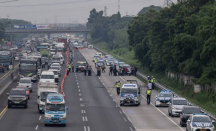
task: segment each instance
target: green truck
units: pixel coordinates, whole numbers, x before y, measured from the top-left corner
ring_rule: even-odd
[[[48,49],[42,49],[41,48],[40,53],[42,57],[42,65],[43,67],[48,64],[49,59],[50,55],[50,50]]]

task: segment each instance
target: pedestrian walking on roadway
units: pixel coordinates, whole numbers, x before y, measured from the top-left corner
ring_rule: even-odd
[[[148,88],[146,92],[147,96],[147,104],[150,104],[151,98],[151,89]]]
[[[152,85],[151,81],[149,81],[148,86],[149,89],[152,90]]]
[[[71,65],[72,71],[73,72],[74,72],[74,68],[73,61]]]
[[[155,84],[155,79],[153,75],[151,80],[152,86],[152,90],[154,90],[154,85],[155,87],[154,82]]]
[[[99,66],[97,66],[97,76],[100,76],[101,74],[101,67]]]
[[[117,76],[117,72],[116,65],[115,65],[113,70],[114,76]]]
[[[113,67],[111,65],[109,68],[109,75],[112,75],[113,71]]]
[[[88,69],[88,76],[91,76],[91,66],[89,64]]]
[[[88,65],[87,65],[84,70],[84,74],[86,77],[86,73],[88,72]]]
[[[120,81],[117,81],[116,83],[116,87],[117,95],[121,94],[120,93],[120,89],[121,85]]]
[[[105,73],[105,67],[106,66],[102,65],[102,73]]]

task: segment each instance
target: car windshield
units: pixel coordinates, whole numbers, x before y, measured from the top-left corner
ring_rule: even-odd
[[[52,60],[60,61],[59,60],[61,59],[59,58],[52,58]]]
[[[54,76],[52,75],[41,75],[41,79],[54,79]]]
[[[41,92],[40,95],[41,100],[45,100],[46,98],[49,93],[54,93],[52,92]]]
[[[10,95],[25,95],[26,92],[22,90],[12,90],[10,93]]]
[[[135,88],[122,88],[121,93],[137,93],[137,89]]]
[[[53,71],[54,73],[54,75],[58,75],[58,72],[57,71]]]
[[[78,66],[86,66],[88,64],[84,63],[77,63]]]
[[[20,65],[20,69],[23,70],[36,70],[36,64],[26,63],[21,63]]]
[[[50,52],[55,52],[55,50],[50,50]]]
[[[49,69],[55,69],[59,70],[60,67],[56,66],[53,66]]]
[[[23,89],[26,91],[28,91],[28,88],[26,87],[17,87]]]
[[[193,122],[211,122],[210,118],[207,116],[194,116],[193,118]]]
[[[20,79],[19,83],[31,83],[31,80],[24,79]]]
[[[187,105],[187,101],[185,100],[173,100],[173,105]]]
[[[183,112],[185,114],[190,114],[197,113],[201,113],[201,110],[198,108],[185,108]]]
[[[63,104],[46,104],[46,110],[51,111],[65,111],[65,105]]]
[[[165,93],[161,93],[160,92],[159,97],[172,97],[172,94]]]

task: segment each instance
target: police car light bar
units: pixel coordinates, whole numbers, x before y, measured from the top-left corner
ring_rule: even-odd
[[[193,115],[209,115],[206,113],[193,113]]]
[[[172,91],[166,90],[161,90],[160,93],[172,93]]]

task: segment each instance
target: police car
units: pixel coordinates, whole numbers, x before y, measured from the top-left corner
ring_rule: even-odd
[[[209,116],[205,113],[196,113],[192,115],[191,115],[187,121],[186,131],[214,131],[214,125],[213,125],[211,120]]]
[[[171,91],[164,90],[160,90],[162,91],[157,95],[156,96],[155,106],[157,107],[158,106],[169,106],[170,102],[171,98],[172,100],[173,94]]]

